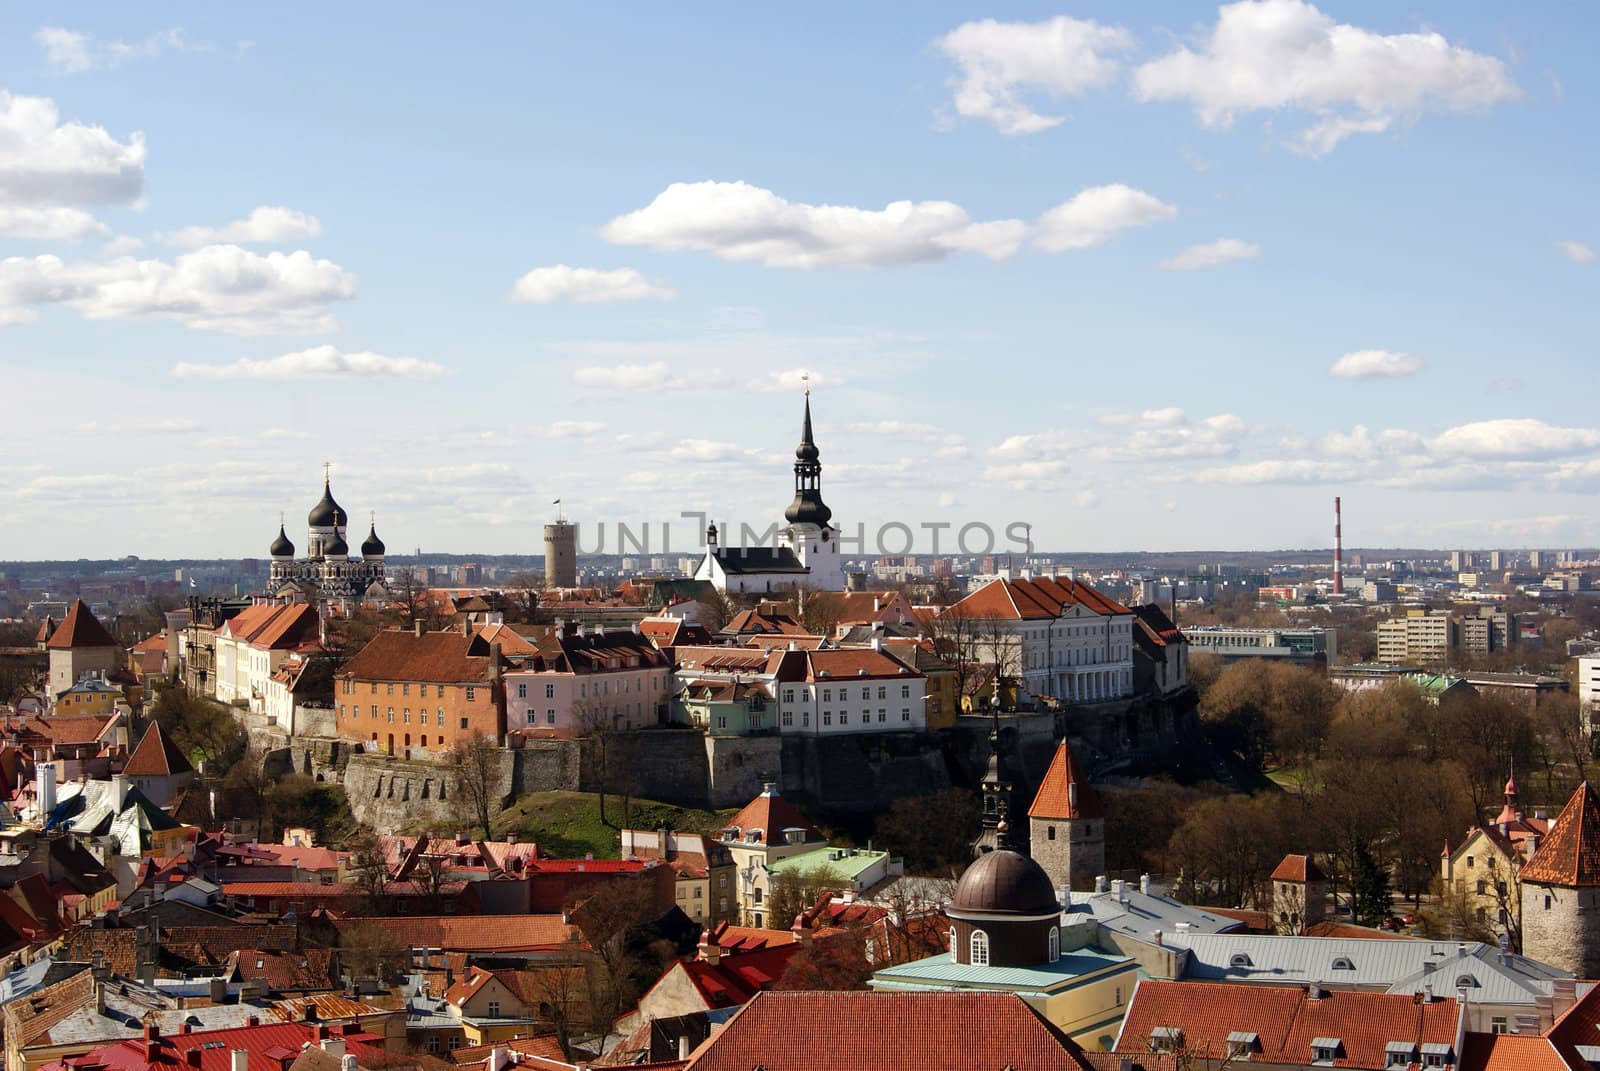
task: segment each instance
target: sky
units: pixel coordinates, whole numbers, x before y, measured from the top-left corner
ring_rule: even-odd
[[[327,462],[338,501],[397,550],[535,554],[557,498],[590,547],[613,543],[619,522],[692,549],[696,513],[761,530],[788,504],[804,386],[810,386],[826,499],[846,532],[901,524],[946,552],[961,526],[1027,524],[1039,549],[1095,551],[1329,546],[1333,496],[1343,496],[1346,546],[1534,547],[1600,544],[1600,418],[1596,418],[1600,10],[1589,4],[1330,3],[903,5],[481,5],[441,18],[437,5],[64,5],[12,1],[0,21],[0,558],[264,556],[282,514],[298,543]]]

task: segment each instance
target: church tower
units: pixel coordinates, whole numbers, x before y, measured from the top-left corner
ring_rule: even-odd
[[[1105,825],[1103,808],[1064,739],[1059,745],[1029,810],[1031,854],[1050,877],[1056,888],[1066,887],[1076,890],[1093,890],[1097,876],[1105,874]]]
[[[1600,899],[1600,798],[1586,781],[1578,787],[1518,875],[1520,882],[1523,954],[1585,979],[1600,975],[1600,921],[1595,908]]]
[[[973,844],[973,857],[978,858],[1006,846],[1008,839],[1002,826],[1008,826],[1008,817],[1011,813],[1015,786],[1007,764],[1002,756],[999,720],[996,712],[990,738],[991,749],[987,768],[981,785],[982,811],[980,834]]]
[[[796,556],[808,570],[806,584],[814,590],[844,591],[845,585],[836,529],[831,526],[832,510],[822,501],[820,453],[814,441],[808,387],[805,398],[801,441],[795,452],[795,497],[784,513],[789,524],[786,537]]]

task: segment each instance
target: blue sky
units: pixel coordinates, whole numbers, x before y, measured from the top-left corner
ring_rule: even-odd
[[[0,557],[261,555],[282,510],[296,539],[325,459],[353,516],[375,509],[390,545],[459,552],[534,552],[556,496],[582,521],[677,521],[682,509],[763,524],[788,500],[802,370],[811,376],[827,499],[845,524],[1029,521],[1041,547],[1086,550],[1326,545],[1332,495],[1344,495],[1347,544],[1526,546],[1600,543],[1600,434],[1592,401],[1600,220],[1595,211],[1597,14],[1591,7],[1260,3],[1200,5],[814,6],[791,10],[487,6],[454,23],[419,5],[364,9],[11,4],[0,9],[0,373],[12,403],[0,449]]]

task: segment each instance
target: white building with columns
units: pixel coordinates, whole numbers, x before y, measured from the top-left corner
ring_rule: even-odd
[[[1050,697],[1071,705],[1120,700],[1133,696],[1133,610],[1074,579],[1040,577],[992,581],[941,612],[938,619],[941,636],[964,647],[963,654],[975,662],[999,667],[1001,675],[1016,681],[1025,695],[1039,698]]]

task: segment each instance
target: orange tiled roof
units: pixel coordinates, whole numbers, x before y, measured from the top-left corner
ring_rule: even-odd
[[[1572,1071],[1572,1067],[1564,1061],[1549,1038],[1535,1035],[1468,1033],[1465,1037],[1457,1071],[1561,1071]]]
[[[1103,816],[1103,809],[1086,776],[1079,766],[1067,742],[1063,740],[1059,745],[1029,810],[1029,817],[1063,820],[1097,818]]]
[[[1520,869],[1521,882],[1571,887],[1600,885],[1600,801],[1585,781],[1575,792],[1554,822],[1549,832],[1533,856]]]
[[[690,1071],[747,1071],[755,1066],[775,1071],[798,1071],[825,1065],[831,1071],[879,1071],[886,1067],[941,1069],[962,1068],[1025,1068],[1029,1071],[1090,1071],[1081,1048],[1016,994],[966,991],[899,993],[871,992],[765,992],[758,994],[692,1055],[688,1065]],[[819,1039],[825,1039],[825,1057],[819,1055]]]
[[[1099,615],[1132,614],[1130,609],[1102,594],[1087,584],[1072,580],[1062,581],[1050,578],[996,580],[968,595],[946,611],[978,619],[1044,620],[1059,617],[1066,606],[1079,605]]]
[[[1269,880],[1276,881],[1301,883],[1323,881],[1327,880],[1325,875],[1308,855],[1300,854],[1287,854],[1270,876]]]
[[[159,722],[152,722],[132,754],[123,772],[131,776],[157,777],[193,772],[193,767],[181,751],[162,731]]]
[[[1420,1046],[1424,1044],[1454,1045],[1462,1010],[1454,998],[1422,1002],[1410,994],[1324,990],[1320,999],[1311,999],[1305,987],[1145,980],[1138,983],[1118,1037],[1116,1052],[1147,1052],[1160,1027],[1182,1032],[1182,1048],[1195,1057],[1221,1059],[1228,1057],[1230,1034],[1246,1030],[1258,1038],[1249,1058],[1253,1062],[1307,1067],[1313,1060],[1312,1039],[1338,1038],[1341,1046],[1334,1066],[1377,1069],[1387,1068],[1386,1046],[1395,1041]]]
[[[805,830],[805,839],[821,841],[823,836],[798,809],[774,791],[770,794],[765,791],[749,803],[728,823],[728,828],[738,828],[741,843],[782,844],[782,830],[786,828],[799,828]],[[760,830],[760,838],[754,842],[747,840],[747,833]]]
[[[73,602],[61,624],[51,635],[46,646],[51,649],[62,649],[108,647],[119,646],[116,641],[93,614],[82,600],[78,599]]]
[[[533,655],[538,653],[538,647],[509,626],[502,624],[491,624],[479,629],[478,634],[487,644],[499,643],[504,655]]]
[[[469,951],[481,953],[553,949],[578,936],[578,930],[564,922],[560,914],[534,914],[529,915],[475,916],[375,916],[337,920],[334,925],[342,931],[354,926],[377,924],[388,930],[406,946],[438,948],[448,951]]]
[[[410,631],[386,630],[376,634],[368,644],[344,665],[340,675],[358,680],[442,682],[447,683],[488,683],[492,677],[487,644],[476,637],[463,636],[459,631],[428,632],[419,637]]]

